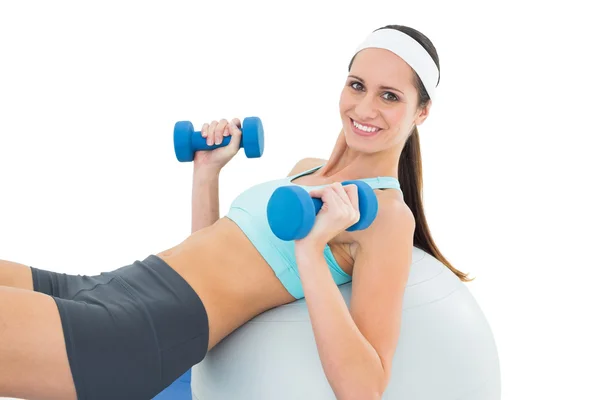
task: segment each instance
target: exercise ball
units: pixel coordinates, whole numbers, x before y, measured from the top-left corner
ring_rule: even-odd
[[[391,380],[384,394],[383,399],[432,400],[500,400],[500,371],[497,350],[491,329],[483,313],[464,283],[442,263],[427,253],[417,248],[413,248],[412,263],[404,296],[400,337],[393,363]],[[234,331],[208,353],[203,361],[192,368],[192,392],[195,400],[220,400],[243,399],[248,400],[287,399],[335,400],[334,393],[328,383],[321,364],[305,300],[299,300],[264,312]],[[347,305],[350,304],[352,281],[339,287]]]

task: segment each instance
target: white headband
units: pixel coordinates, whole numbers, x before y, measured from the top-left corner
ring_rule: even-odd
[[[356,49],[355,54],[366,48],[377,48],[386,49],[394,53],[404,60],[408,65],[412,67],[422,81],[430,97],[433,101],[436,87],[439,77],[439,72],[435,63],[427,51],[414,39],[410,36],[402,32],[395,29],[381,29],[371,33],[360,46]]]

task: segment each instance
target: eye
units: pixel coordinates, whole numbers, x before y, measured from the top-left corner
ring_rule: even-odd
[[[359,89],[363,87],[361,83],[357,81],[353,81],[351,82],[350,82],[349,86],[354,89],[356,90],[360,90],[362,89]],[[358,88],[354,85],[359,85],[360,88]]]
[[[388,101],[395,102],[399,101],[399,98],[394,93],[390,92],[384,92],[384,100]],[[361,82],[355,81],[351,81],[348,86],[357,91],[361,91],[364,87]],[[389,97],[385,97],[387,95],[389,95]]]
[[[388,95],[387,94],[391,95],[392,98],[388,98],[385,100],[393,101],[397,101],[399,100],[397,96],[394,94],[390,92],[385,92],[384,95]]]

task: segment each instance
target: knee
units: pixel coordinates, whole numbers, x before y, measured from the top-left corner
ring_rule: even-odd
[[[32,272],[31,268],[25,265],[13,262],[2,260],[0,260],[0,286],[18,288],[28,290],[33,290],[33,285]]]

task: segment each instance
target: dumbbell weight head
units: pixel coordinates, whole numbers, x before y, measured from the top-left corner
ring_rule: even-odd
[[[218,145],[207,145],[206,138],[202,137],[201,133],[194,130],[193,124],[189,121],[179,121],[175,124],[173,136],[174,146],[177,159],[181,162],[188,162],[193,161],[195,152],[201,150],[211,150],[228,145],[231,140],[231,136],[224,137],[222,143]],[[241,130],[242,134],[240,146],[244,148],[245,153],[248,158],[257,158],[262,156],[264,149],[264,132],[261,120],[257,117],[245,117]]]
[[[358,205],[360,216],[360,218],[358,222],[346,229],[346,231],[351,231],[362,230],[368,228],[376,218],[378,210],[378,200],[373,188],[364,181],[356,180],[342,182],[342,185],[353,184],[357,185],[358,191]]]
[[[276,189],[271,196],[267,205],[267,219],[272,232],[280,239],[286,241],[303,238],[312,230],[319,207],[320,200],[315,198],[311,198],[306,190],[298,186],[283,186]]]
[[[316,217],[323,204],[319,198],[311,198],[308,191],[299,186],[288,185],[277,188],[271,196],[267,205],[267,220],[272,231],[280,240],[298,240],[306,237],[313,227]],[[341,185],[356,184],[358,189],[358,201],[360,216],[359,221],[345,230],[352,231],[366,229],[373,221],[377,215],[378,207],[377,198],[373,190],[366,182],[358,180],[343,181]]]

